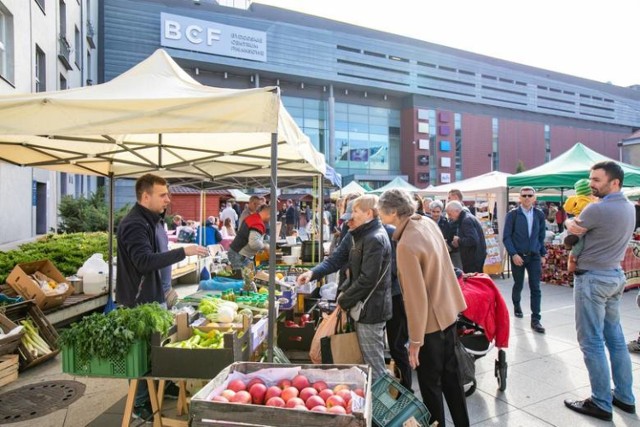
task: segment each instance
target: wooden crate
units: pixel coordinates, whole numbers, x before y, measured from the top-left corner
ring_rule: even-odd
[[[190,425],[197,427],[214,426],[248,425],[266,427],[370,427],[372,423],[372,397],[370,380],[371,376],[371,369],[365,365],[313,365],[283,364],[248,362],[239,362],[231,365],[221,372],[191,399],[190,412]],[[264,369],[279,369],[281,368],[298,368],[303,372],[307,370],[339,370],[356,368],[360,370],[363,376],[360,384],[365,391],[365,403],[363,412],[356,412],[352,415],[342,415],[322,413],[264,406],[213,402],[205,399],[217,388],[222,386],[232,372],[239,372],[247,374]],[[328,371],[327,376],[332,375]]]
[[[0,357],[0,388],[14,381],[18,378],[19,359],[18,355],[4,355]]]
[[[20,344],[22,336],[24,335],[24,331],[8,336],[0,337],[0,355],[10,354],[15,352]],[[0,314],[0,328],[5,334],[14,329],[18,327],[15,323],[1,313]]]
[[[22,319],[30,318],[35,326],[38,330],[40,335],[53,351],[47,355],[35,358],[26,349],[22,343],[18,347],[20,351],[20,370],[22,371],[55,357],[60,351],[58,343],[58,333],[38,307],[35,302],[30,300],[15,304],[5,307],[5,315],[12,321],[18,325]]]

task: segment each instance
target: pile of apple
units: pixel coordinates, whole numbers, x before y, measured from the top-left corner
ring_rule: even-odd
[[[309,323],[313,323],[313,319],[312,321],[310,314],[302,314],[298,323],[292,320],[285,320],[284,325],[288,328],[304,328]]]
[[[312,384],[305,375],[298,375],[291,379],[282,379],[274,386],[268,387],[260,378],[255,378],[246,383],[239,379],[231,380],[226,389],[210,400],[216,402],[251,404],[318,412],[323,412],[337,414],[350,414],[352,410],[352,392],[349,386],[345,384],[336,385],[332,390],[325,381],[317,381]],[[352,391],[360,397],[364,397],[364,389],[358,388]]]

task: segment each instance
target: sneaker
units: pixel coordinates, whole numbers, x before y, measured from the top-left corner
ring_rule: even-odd
[[[519,318],[523,318],[523,313],[521,308],[518,304],[517,306],[514,306],[514,313],[515,317]]]
[[[179,394],[180,388],[173,382],[168,382],[166,386],[165,385],[164,396],[167,399],[177,400],[179,398]]]
[[[531,322],[531,326],[534,331],[538,333],[544,334],[545,333],[545,329],[539,321],[534,320]]]
[[[153,411],[150,403],[145,403],[144,405],[138,406],[134,406],[133,410],[132,415],[134,419],[139,419],[145,421],[151,421],[153,418]]]
[[[640,352],[640,338],[639,338],[636,340],[630,341],[627,345],[629,353],[630,352],[636,352],[636,353]]]

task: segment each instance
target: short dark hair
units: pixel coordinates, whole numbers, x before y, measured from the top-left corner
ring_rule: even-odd
[[[458,197],[460,201],[463,201],[463,196],[462,192],[458,189],[452,189],[447,193],[450,195],[454,195]]]
[[[602,161],[593,165],[591,168],[592,171],[599,169],[603,169],[610,182],[614,179],[618,179],[621,187],[622,187],[624,179],[624,172],[621,166],[617,163],[613,161]]]
[[[263,210],[267,210],[269,209],[269,205],[267,204],[263,204],[259,206],[258,207],[256,210],[257,213],[259,213],[263,211]]]
[[[150,173],[142,176],[137,179],[135,188],[137,201],[141,201],[144,192],[151,194],[155,185],[160,185],[167,186],[167,181],[163,178],[157,175],[151,174]]]

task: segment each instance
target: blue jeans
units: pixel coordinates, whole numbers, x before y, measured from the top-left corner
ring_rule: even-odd
[[[581,275],[576,275],[574,281],[575,314],[577,337],[589,375],[591,385],[593,402],[600,408],[608,412],[612,412],[611,376],[613,377],[614,393],[617,399],[628,404],[634,404],[635,400],[632,391],[632,373],[630,357],[620,323],[619,307],[625,284],[625,276],[621,268],[612,270],[591,270]],[[605,344],[608,350],[611,362],[611,370],[604,350]]]
[[[523,287],[525,271],[526,270],[528,274],[530,294],[530,306],[532,314],[532,320],[541,321],[540,311],[541,307],[541,291],[540,286],[541,270],[541,256],[536,254],[536,255],[521,256],[524,262],[522,266],[516,266],[511,258],[511,265],[514,281],[514,285],[512,291],[512,301],[515,307],[520,307],[521,295]]]

